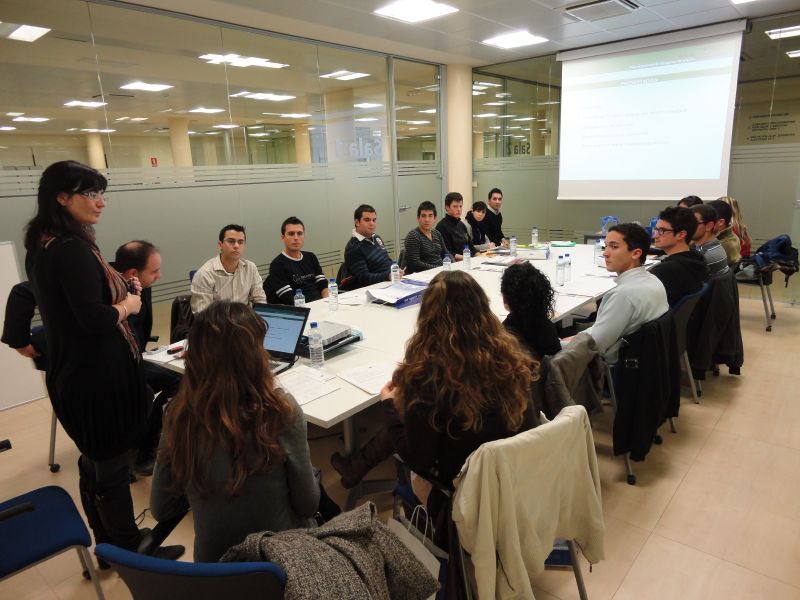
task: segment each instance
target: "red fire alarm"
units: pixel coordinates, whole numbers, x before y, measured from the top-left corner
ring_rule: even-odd
[[[152,167],[157,167],[158,165],[158,161],[157,157],[150,157],[151,168]]]

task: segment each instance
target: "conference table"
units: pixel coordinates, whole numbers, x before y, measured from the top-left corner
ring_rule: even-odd
[[[342,379],[337,375],[375,365],[394,366],[402,360],[406,343],[414,331],[419,310],[419,304],[399,309],[392,306],[367,302],[366,290],[390,286],[388,281],[354,291],[340,293],[338,310],[330,312],[327,298],[309,303],[310,313],[308,321],[329,321],[345,325],[360,332],[363,339],[326,354],[324,372],[335,377],[328,382],[338,387],[334,391],[301,405],[307,421],[324,429],[342,423],[345,453],[349,454],[359,449],[357,415],[380,400],[376,387],[354,385],[352,378]],[[559,321],[590,304],[617,284],[604,267],[595,266],[594,245],[579,244],[571,247],[552,247],[548,259],[530,259],[531,263],[548,276],[556,292],[554,322]],[[469,272],[489,296],[491,311],[502,320],[508,313],[504,306],[500,292],[500,280],[505,267],[489,263],[508,258],[508,254],[473,257]],[[389,482],[368,480],[350,491],[347,504],[352,507],[356,499],[367,494],[385,490]],[[556,286],[556,257],[566,252],[571,254],[571,280],[562,286]],[[410,280],[427,282],[441,271],[442,267],[405,277]],[[162,365],[179,372],[183,372],[183,360],[175,359]],[[519,248],[517,259],[528,259],[533,253],[525,248]],[[452,264],[452,270],[464,270],[463,261]],[[278,377],[279,381],[296,370],[291,369]],[[308,359],[300,359],[299,364],[308,366]],[[385,371],[387,382],[392,369]]]

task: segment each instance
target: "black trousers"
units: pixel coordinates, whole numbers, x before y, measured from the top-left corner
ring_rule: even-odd
[[[130,471],[131,453],[127,452],[107,460],[95,461],[82,454],[78,460],[79,474],[79,486],[82,505],[95,538],[96,543],[110,543],[135,552],[140,542],[140,533],[135,521],[132,497],[130,491]]]
[[[153,395],[153,401],[150,407],[145,433],[137,449],[137,460],[145,460],[153,454],[158,446],[162,426],[164,406],[177,392],[181,379],[181,375],[162,366],[142,360],[143,369],[146,383]]]

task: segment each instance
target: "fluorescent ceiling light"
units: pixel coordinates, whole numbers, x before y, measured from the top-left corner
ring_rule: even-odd
[[[26,25],[21,25],[7,36],[8,38],[19,41],[34,42],[47,33],[52,29]]]
[[[512,120],[517,121],[530,121],[537,120],[533,117],[523,117],[521,118],[515,118]]]
[[[362,103],[358,103],[353,105],[355,109],[356,108],[366,109],[373,108],[382,107],[383,105],[379,103],[376,103],[364,102]]]
[[[756,0],[730,0],[732,4],[743,4],[755,1],[758,1]]]
[[[375,14],[385,17],[399,20],[409,23],[417,23],[458,12],[458,9],[446,4],[435,2],[431,0],[398,0],[373,12]]]
[[[213,125],[214,128],[221,129],[232,129],[240,127],[239,125],[233,124],[220,124],[216,125]]]
[[[484,103],[484,106],[502,106],[512,104],[516,102],[512,101],[506,101],[502,100],[504,101],[499,101]]]
[[[218,135],[222,133],[223,132],[217,131],[209,131],[204,133],[207,135]]]
[[[136,90],[153,92],[157,92],[172,88],[173,86],[165,84],[151,84],[140,81],[137,81],[121,86],[120,89],[131,90]]]
[[[549,41],[546,38],[533,35],[526,31],[518,31],[500,35],[482,41],[483,44],[498,47],[502,49],[509,49],[532,45]]]
[[[793,26],[765,31],[766,35],[773,40],[792,37],[800,36],[800,25],[796,26]]]
[[[210,108],[198,107],[187,112],[193,113],[214,114],[224,112],[224,109],[216,108]]]
[[[290,95],[285,95],[270,93],[248,93],[245,97],[250,99],[261,100],[266,100],[278,102],[283,101],[294,99],[296,98],[296,96]]]
[[[122,117],[115,119],[115,121],[123,121],[128,120],[131,118],[129,117],[126,116]]]
[[[226,55],[212,54],[203,54],[199,58],[211,64],[228,64],[237,67],[259,67],[277,69],[288,67],[288,64],[278,63],[265,58],[253,57],[246,57],[231,53]]]
[[[509,97],[513,94],[506,92],[499,92],[494,95],[498,98],[502,98]]]
[[[20,122],[45,122],[50,120],[50,118],[42,117],[31,117],[19,116],[15,118],[14,117],[13,121]]]
[[[503,119],[510,118],[514,118],[518,116],[516,115],[500,115],[497,117]]]
[[[420,128],[416,127],[409,127],[408,130],[411,131],[417,130]]]
[[[491,126],[490,129],[500,129],[503,127],[501,126]]]
[[[478,118],[484,118],[495,117],[498,115],[495,113],[480,113],[482,114],[473,115],[473,117]]]
[[[73,128],[69,128],[65,130],[69,132],[77,131],[78,129],[74,127]]]
[[[400,106],[395,106],[395,111],[403,110],[413,108],[412,106],[408,105],[402,105]]]
[[[96,133],[112,133],[116,131],[117,130],[111,129],[107,129],[87,128],[83,128],[79,130],[83,132]]]
[[[193,131],[189,131],[186,133],[191,134],[195,134],[198,132]]]
[[[301,113],[287,113],[285,114],[281,114],[280,117],[283,118],[293,118],[298,119],[311,117],[311,114]]]
[[[20,112],[7,112],[6,115],[8,116],[15,117],[24,115],[26,113]]]
[[[149,118],[145,117],[134,117],[129,119],[131,120],[129,121],[138,122],[145,121]]]
[[[77,107],[92,108],[96,108],[107,105],[107,102],[91,101],[87,101],[71,100],[73,101],[66,102],[63,106],[70,107]]]
[[[508,126],[507,129],[510,130],[516,130],[521,129],[521,126]]]
[[[431,122],[427,120],[397,120],[398,123],[403,123],[409,125],[423,125],[430,124]]]
[[[417,111],[420,113],[425,114],[435,114],[437,111],[437,109],[433,108],[434,109],[429,109]]]
[[[477,82],[477,85],[482,86],[486,86],[478,89],[485,89],[485,87],[502,87],[502,84],[493,83],[480,81],[481,82]],[[475,82],[472,87],[475,88]]]
[[[0,131],[11,131],[16,130],[16,127],[10,126],[0,126]]]
[[[538,107],[539,106],[551,105],[560,104],[560,101],[554,100],[552,101],[545,101],[537,103]]]
[[[245,96],[246,96],[252,93],[249,91],[244,90],[239,92],[238,93],[229,95],[229,97],[233,98]]]
[[[262,137],[269,136],[270,134],[266,132],[260,132],[258,133],[254,133],[248,134],[250,138],[251,137]]]
[[[790,51],[786,52],[787,56],[791,58],[800,58],[800,50],[792,50],[794,51]]]
[[[360,78],[370,76],[367,73],[353,72],[345,70],[340,70],[324,75],[320,75],[321,78],[331,78],[339,80],[346,81]]]
[[[473,89],[472,94],[474,96],[481,95],[485,95],[485,92],[479,91],[474,91]]]
[[[378,118],[367,117],[365,118],[357,118],[353,120],[356,122],[371,122],[378,121]]]

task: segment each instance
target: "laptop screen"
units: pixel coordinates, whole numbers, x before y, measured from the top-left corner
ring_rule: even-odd
[[[264,340],[264,347],[275,357],[288,359],[294,356],[299,339],[303,332],[310,309],[303,307],[293,307],[278,305],[257,304],[253,307],[256,312],[268,325],[268,330]]]

